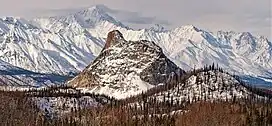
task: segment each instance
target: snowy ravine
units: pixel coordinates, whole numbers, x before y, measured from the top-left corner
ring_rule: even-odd
[[[134,95],[139,94],[143,91],[145,91],[157,85],[169,83],[169,79],[184,74],[184,71],[179,68],[171,61],[164,55],[162,49],[153,42],[141,40],[137,41],[126,41],[123,36],[117,29],[108,33],[107,41],[103,49],[97,58],[88,66],[77,76],[68,82],[68,85],[79,88],[84,88],[91,92],[108,95],[119,99],[128,97]]]

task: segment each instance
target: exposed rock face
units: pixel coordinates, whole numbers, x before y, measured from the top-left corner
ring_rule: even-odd
[[[105,45],[104,50],[110,48],[108,47],[113,46],[119,43],[118,40],[122,40],[123,41],[124,40],[123,35],[119,32],[121,31],[115,30],[110,32],[109,32],[107,36],[106,44]]]
[[[123,95],[124,98],[128,95],[133,95],[139,93],[152,87],[159,84],[166,84],[171,81],[176,80],[176,77],[185,72],[179,68],[172,62],[163,54],[162,49],[153,42],[148,41],[144,40],[136,41],[126,41],[123,36],[119,31],[116,30],[109,32],[107,40],[104,48],[98,57],[80,74],[72,80],[67,83],[75,87],[87,88],[95,92],[107,94],[112,96]]]

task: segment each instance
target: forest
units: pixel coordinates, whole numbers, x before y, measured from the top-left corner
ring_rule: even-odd
[[[119,100],[108,96],[82,92],[74,88],[63,85],[40,89],[35,89],[24,91],[10,91],[4,90],[0,91],[0,124],[4,126],[134,126],[138,126],[142,125],[147,126],[220,126],[267,126],[272,125],[272,94],[261,89],[259,89],[243,82],[238,76],[232,75],[213,65],[196,70],[188,71],[183,75],[172,77],[167,84],[158,86],[140,94],[129,98]],[[196,78],[194,82],[190,81],[192,77]]]

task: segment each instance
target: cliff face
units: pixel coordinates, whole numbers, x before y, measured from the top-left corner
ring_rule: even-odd
[[[153,42],[148,41],[144,40],[136,41],[126,41],[123,36],[119,31],[115,30],[108,33],[108,37],[105,45],[99,56],[77,76],[67,83],[70,85],[80,88],[86,88],[93,92],[105,94],[118,97],[127,97],[128,95],[132,95],[137,94],[159,84],[167,84],[175,80],[177,76],[179,76],[185,72],[179,68],[163,54],[162,49]]]

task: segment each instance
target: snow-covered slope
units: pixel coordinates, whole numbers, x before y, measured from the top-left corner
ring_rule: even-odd
[[[32,100],[37,104],[38,108],[44,112],[47,116],[61,116],[68,113],[72,111],[72,109],[86,108],[89,107],[96,107],[101,104],[92,97],[84,96],[79,98],[67,97],[34,97]]]
[[[172,87],[163,91],[149,96],[150,97],[157,97],[155,98],[161,101],[174,101],[174,103],[177,103],[177,101],[181,102],[182,101],[190,101],[190,102],[202,100],[225,100],[255,97],[264,98],[266,97],[260,96],[254,92],[250,89],[252,87],[249,87],[243,83],[237,78],[232,76],[225,72],[223,72],[219,70],[209,70],[205,71],[200,71],[187,77],[188,78],[181,83],[173,85]]]
[[[52,85],[56,85],[63,84],[68,77],[64,76],[57,75],[53,74],[43,74],[37,73],[30,71],[17,67],[16,67],[1,60],[0,61],[0,84],[1,88],[3,85],[5,88],[3,89],[9,89],[5,86],[11,87],[9,88],[20,87],[25,87],[23,88],[30,87],[39,87]]]
[[[246,33],[223,32],[211,33],[197,28],[193,26],[184,26],[165,32],[157,32],[150,30],[146,30],[130,32],[124,32],[125,38],[129,40],[144,39],[156,42],[172,60],[174,62],[182,68],[187,69],[187,70],[194,67],[200,68],[206,64],[212,64],[213,62],[221,67],[230,71],[231,72],[235,72],[241,74],[271,76],[272,64],[272,43],[263,37],[256,37],[249,33],[245,32]]]
[[[181,75],[185,72],[179,68],[163,54],[162,49],[153,42],[143,40],[139,41],[126,41],[123,36],[119,31],[116,30],[109,32],[105,46],[98,57],[81,73],[70,81],[69,80],[68,84],[79,88],[86,88],[95,93],[104,94],[118,98],[125,98],[131,95],[138,94],[151,88],[156,85],[169,83],[170,79]]]
[[[58,33],[44,29],[39,28],[22,20],[10,17],[11,18],[0,19],[0,59],[10,63],[10,64],[36,72],[49,73],[65,74],[78,72],[88,65],[86,63],[90,62],[94,58],[97,53],[95,52],[101,51],[101,47],[100,40],[92,37],[83,29],[77,34],[70,33],[70,35],[66,35],[61,33]]]
[[[170,30],[166,30],[160,27],[140,30],[134,30],[125,26],[120,22],[109,15],[103,7],[96,6],[91,8],[72,14],[47,18],[40,18],[30,21],[19,18],[8,17],[0,19],[0,59],[19,67],[37,72],[50,73],[67,74],[82,71],[99,53],[103,47],[106,36],[109,31],[118,30],[122,32],[125,39],[134,41],[143,39],[156,42],[163,50],[166,56],[183,69],[187,70],[194,67],[199,68],[206,64],[215,63],[231,72],[242,75],[260,76],[272,78],[272,43],[265,38],[260,36],[255,36],[247,32],[238,33],[232,32],[225,32],[221,31],[213,33],[200,29],[190,25],[180,27]]]

